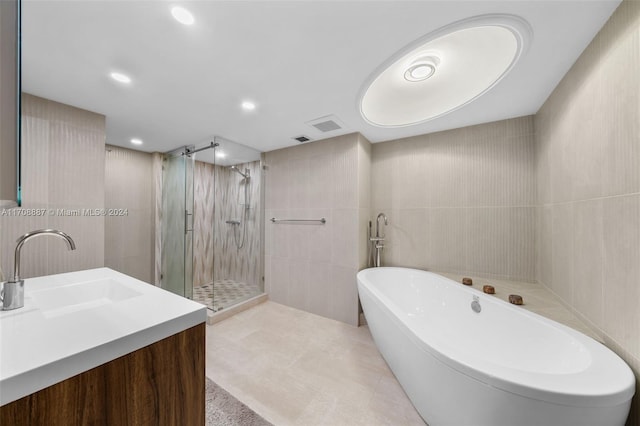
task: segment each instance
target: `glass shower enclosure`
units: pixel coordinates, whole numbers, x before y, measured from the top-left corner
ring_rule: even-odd
[[[194,158],[185,154],[187,147],[164,155],[162,170],[163,174],[162,197],[162,227],[161,286],[174,293],[192,299],[193,255],[193,226],[192,220],[193,214],[193,176]]]
[[[163,165],[162,242],[162,265],[161,286],[166,289],[204,304],[214,312],[230,307],[264,293],[263,278],[262,245],[263,225],[262,169],[259,151],[216,137],[216,142],[201,147],[191,146],[165,154]]]

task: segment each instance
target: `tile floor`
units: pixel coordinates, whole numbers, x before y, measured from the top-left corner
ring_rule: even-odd
[[[207,376],[274,425],[305,425],[351,426],[360,425],[425,425],[379,353],[366,326],[358,328],[268,301],[207,328]],[[565,324],[598,340],[602,339],[566,307],[548,290],[538,284],[473,277],[473,287],[481,290],[484,284],[492,284],[496,289],[495,297],[507,300],[509,294],[520,294],[524,300],[523,308]],[[459,283],[463,275],[438,272]]]
[[[329,425],[333,426],[380,425],[425,425],[379,353],[366,326],[358,328],[268,301],[207,328],[207,376],[274,425]]]

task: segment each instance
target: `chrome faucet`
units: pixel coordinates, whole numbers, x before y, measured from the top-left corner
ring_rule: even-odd
[[[384,226],[388,225],[388,219],[384,213],[379,213],[376,220],[376,233],[375,237],[370,236],[370,242],[372,251],[375,251],[375,255],[373,257],[373,267],[381,267],[381,253],[384,248],[384,243],[385,237],[380,235],[380,220],[383,219],[384,221]]]
[[[25,242],[32,238],[44,235],[51,235],[63,238],[66,242],[70,250],[75,250],[76,246],[72,238],[64,232],[53,229],[45,229],[30,232],[23,235],[17,241],[14,258],[14,275],[13,279],[2,283],[2,289],[0,297],[0,301],[2,301],[2,310],[10,310],[20,308],[24,306],[24,280],[20,279],[20,256],[21,250]]]

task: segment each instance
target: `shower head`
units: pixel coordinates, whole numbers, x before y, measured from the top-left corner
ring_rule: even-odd
[[[236,165],[232,165],[231,167],[230,165],[230,169],[238,173],[245,179],[249,178],[250,176],[250,170],[246,168],[244,174]]]

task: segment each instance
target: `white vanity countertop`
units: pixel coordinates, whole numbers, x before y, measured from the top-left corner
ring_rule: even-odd
[[[197,303],[108,268],[100,268],[90,270],[33,278],[25,280],[25,303],[23,308],[9,311],[0,311],[0,405],[6,404],[156,342],[206,321],[206,307]]]

